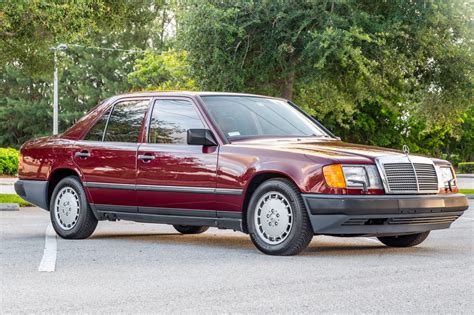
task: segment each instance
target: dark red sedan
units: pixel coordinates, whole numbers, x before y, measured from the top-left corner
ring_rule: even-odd
[[[49,211],[54,228],[61,237],[69,239],[87,238],[93,233],[99,220],[127,220],[171,224],[180,232],[186,234],[202,233],[209,227],[238,230],[249,234],[256,247],[265,253],[276,255],[294,255],[305,249],[314,235],[357,236],[375,236],[385,245],[402,247],[418,245],[425,240],[431,230],[448,228],[468,207],[466,196],[458,193],[455,175],[449,162],[410,154],[407,147],[403,152],[381,148],[344,143],[311,117],[287,100],[246,94],[177,92],[173,93],[144,93],[115,96],[100,104],[63,134],[29,141],[22,146],[19,170],[20,179],[15,185],[17,193],[26,200]]]

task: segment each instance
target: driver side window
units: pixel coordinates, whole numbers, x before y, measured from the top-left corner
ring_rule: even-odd
[[[160,99],[155,101],[151,118],[148,139],[148,143],[175,144],[187,144],[187,129],[204,128],[204,125],[200,118],[194,105],[191,101],[178,99]]]

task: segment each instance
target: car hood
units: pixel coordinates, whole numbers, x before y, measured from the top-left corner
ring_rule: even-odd
[[[389,149],[373,146],[352,144],[343,142],[338,140],[328,139],[260,139],[256,140],[241,140],[233,142],[234,145],[248,146],[281,151],[289,151],[295,153],[302,153],[310,157],[324,157],[342,161],[360,161],[371,162],[378,157],[390,155],[405,155],[399,150]]]

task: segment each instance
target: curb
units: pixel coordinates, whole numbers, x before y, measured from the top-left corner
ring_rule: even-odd
[[[0,203],[0,211],[19,211],[20,207],[19,208],[19,204],[15,203]]]

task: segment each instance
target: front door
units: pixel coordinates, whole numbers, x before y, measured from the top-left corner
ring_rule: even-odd
[[[187,130],[195,128],[206,128],[201,116],[192,100],[187,98],[159,98],[154,101],[147,130],[146,142],[140,145],[138,151],[137,198],[140,212],[152,214],[196,216],[215,216],[215,194],[218,147],[207,147],[187,144]]]
[[[90,130],[83,140],[77,143],[78,150],[75,154],[74,159],[84,176],[84,185],[89,193],[92,205],[99,211],[112,211],[137,212],[135,183],[136,185],[136,176],[138,141],[143,120],[150,101],[149,99],[128,99],[119,101],[112,106],[96,123]]]

